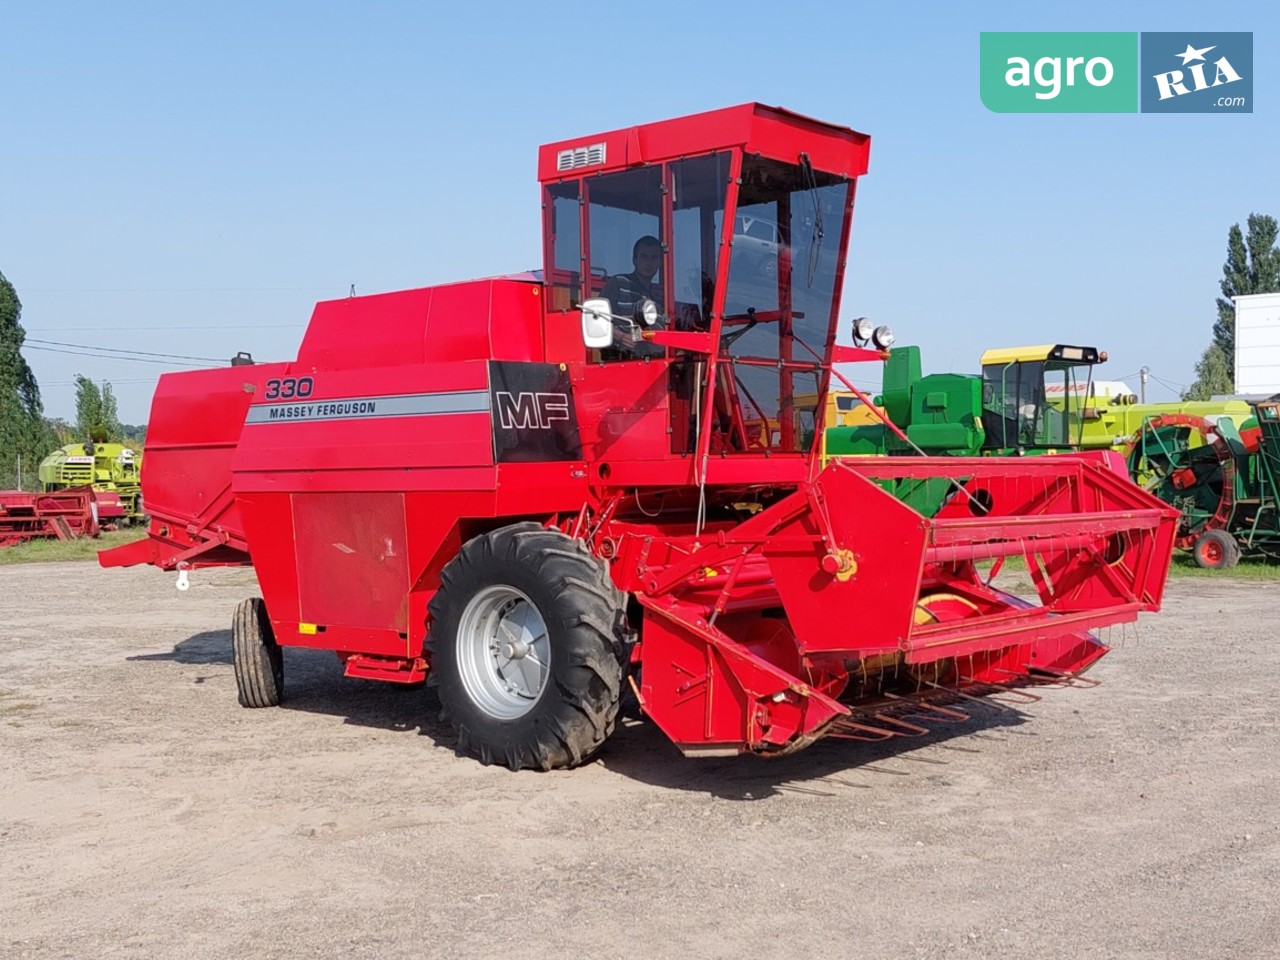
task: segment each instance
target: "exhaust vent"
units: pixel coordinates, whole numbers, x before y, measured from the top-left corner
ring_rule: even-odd
[[[606,144],[602,142],[593,145],[570,148],[559,152],[557,158],[557,171],[564,171],[603,164],[606,158]]]

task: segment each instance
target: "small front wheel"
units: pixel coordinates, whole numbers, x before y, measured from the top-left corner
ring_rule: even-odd
[[[282,649],[276,642],[263,599],[255,597],[243,601],[236,610],[233,622],[233,660],[239,703],[246,708],[277,706],[281,702],[284,678]]]
[[[1195,542],[1193,548],[1194,559],[1199,567],[1206,569],[1228,569],[1236,566],[1240,558],[1240,549],[1235,539],[1225,531],[1215,529],[1202,534]]]

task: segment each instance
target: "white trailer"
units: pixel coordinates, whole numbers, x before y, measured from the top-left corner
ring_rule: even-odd
[[[1280,292],[1233,297],[1236,313],[1234,370],[1235,392],[1240,395],[1270,395],[1280,392]]]

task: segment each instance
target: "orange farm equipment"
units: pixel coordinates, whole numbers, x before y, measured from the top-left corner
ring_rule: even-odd
[[[12,546],[31,539],[52,538],[65,541],[87,536],[96,537],[99,532],[94,492],[89,486],[53,492],[0,491],[0,547]]]
[[[263,595],[242,602],[233,619],[234,665],[242,705],[274,706],[283,695],[283,645],[335,650],[348,676],[408,684],[432,682],[461,751],[517,769],[573,766],[592,756],[610,735],[628,684],[651,720],[688,755],[786,754],[827,735],[875,740],[920,730],[918,717],[958,715],[948,704],[1021,685],[1070,683],[1109,649],[1089,631],[1158,609],[1171,555],[1177,513],[1131,484],[1117,460],[1100,455],[1007,459],[905,457],[848,459],[822,467],[818,452],[833,364],[883,361],[890,334],[882,327],[867,347],[834,342],[857,181],[868,167],[868,136],[757,103],[545,145],[539,153],[545,268],[532,273],[318,303],[295,361],[170,374],[159,381],[149,423],[143,479],[151,537],[101,555],[104,566],[149,562],[167,570],[253,563]],[[995,589],[981,570],[1007,556],[1024,557],[1037,596],[1021,599]],[[926,516],[893,494],[913,484],[943,484],[951,492]],[[773,225],[775,241],[748,246],[739,234],[747,222]]]

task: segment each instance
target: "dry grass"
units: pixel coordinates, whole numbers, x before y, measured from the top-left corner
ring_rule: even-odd
[[[24,563],[81,560],[95,560],[99,551],[141,539],[146,536],[146,527],[139,526],[103,533],[99,538],[83,538],[65,542],[50,538],[33,540],[0,550],[0,565]]]

